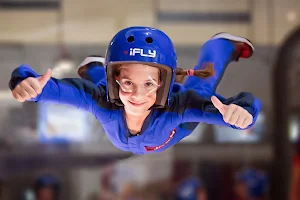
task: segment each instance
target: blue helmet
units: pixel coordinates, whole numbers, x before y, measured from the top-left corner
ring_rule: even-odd
[[[241,171],[238,173],[236,178],[237,180],[238,181],[247,185],[249,190],[248,191],[250,197],[254,197],[256,198],[264,196],[265,193],[268,187],[268,182],[267,178],[265,174],[259,171],[252,169],[246,169],[242,171]]]
[[[175,73],[177,65],[177,57],[174,45],[170,38],[163,32],[157,29],[149,27],[136,26],[126,28],[118,32],[111,41],[106,52],[105,61],[107,76],[107,98],[112,102],[123,105],[122,104],[119,97],[118,89],[118,85],[115,80],[115,72],[116,67],[123,63],[142,63],[156,67],[160,69],[161,80],[163,80],[164,84],[157,92],[157,98],[154,107],[163,107],[169,104],[173,84],[175,77]]]
[[[34,183],[34,188],[35,192],[38,192],[40,189],[45,188],[50,188],[54,191],[55,195],[59,195],[61,187],[60,188],[60,183],[58,179],[54,176],[50,174],[44,174],[36,179]]]

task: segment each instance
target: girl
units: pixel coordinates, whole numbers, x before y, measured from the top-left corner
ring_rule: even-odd
[[[168,36],[160,30],[148,27],[129,27],[118,32],[113,38],[109,44],[105,58],[107,86],[97,86],[91,82],[83,79],[57,79],[51,78],[51,69],[41,76],[36,73],[27,65],[22,65],[13,71],[9,86],[15,99],[19,101],[52,102],[70,105],[93,113],[102,125],[111,142],[118,148],[125,151],[130,151],[136,154],[142,154],[162,151],[177,143],[187,135],[183,134],[176,134],[178,128],[183,124],[190,122],[214,124],[231,127],[237,129],[245,129],[251,127],[255,122],[260,110],[260,102],[250,94],[245,92],[229,99],[219,100],[216,96],[211,96],[211,101],[203,98],[194,90],[185,90],[172,93],[177,65],[177,59],[174,45]],[[213,74],[201,69],[198,74],[203,77]]]
[[[177,68],[176,73],[175,82],[173,86],[172,93],[176,93],[181,91],[190,90],[195,90],[201,97],[209,99],[212,95],[216,95],[219,99],[225,100],[225,98],[215,93],[217,85],[218,85],[229,63],[233,61],[237,61],[241,58],[247,58],[251,57],[254,51],[253,45],[248,39],[225,33],[220,33],[215,35],[201,47],[199,54],[198,63],[195,67],[194,71],[207,68],[205,72],[210,75],[212,71],[211,65],[213,68],[214,76],[197,77],[197,73],[192,76],[187,77],[186,81],[183,81],[190,71]],[[98,55],[92,55],[85,58],[83,62],[78,66],[77,71],[80,77],[91,81],[97,85],[101,85],[106,86],[105,64],[105,58]],[[188,136],[192,133],[199,123],[195,122],[188,122],[180,125],[177,129],[177,134]]]

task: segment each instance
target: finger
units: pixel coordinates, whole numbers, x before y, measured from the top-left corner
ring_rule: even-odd
[[[232,125],[236,125],[237,121],[241,115],[241,110],[240,112],[237,108],[236,110],[234,110],[231,116],[228,121],[228,123]]]
[[[230,119],[233,114],[233,113],[237,108],[237,106],[233,104],[232,104],[228,106],[228,108],[223,116],[224,116],[224,121],[228,123]]]
[[[244,129],[248,127],[249,125],[250,124],[247,125],[246,119],[247,121],[247,117],[246,117],[243,122],[241,126],[239,127],[243,129]],[[248,135],[248,132],[247,133]]]
[[[28,82],[24,82],[22,85],[22,88],[32,97],[36,97],[38,94],[37,93]]]
[[[246,117],[246,118],[242,125],[243,128],[246,128],[253,123],[253,117],[250,113],[248,117]]]
[[[28,82],[29,85],[35,90],[37,94],[40,94],[42,91],[39,81],[35,78],[31,79],[29,79]]]
[[[21,95],[16,92],[13,92],[13,96],[16,100],[20,102],[24,102],[25,100],[25,99],[21,97]]]
[[[247,114],[245,113],[241,113],[241,114],[238,118],[235,124],[235,126],[242,128],[242,126],[244,122],[247,117]]]
[[[19,97],[18,93],[14,92],[12,92],[12,96],[17,100],[18,100],[20,96]]]
[[[18,92],[21,96],[23,99],[28,100],[31,98],[31,97],[26,90],[23,89]]]
[[[213,104],[219,111],[222,115],[224,115],[226,110],[224,109],[226,108],[222,102],[215,96],[213,96],[212,95],[211,100]]]
[[[26,92],[30,95],[31,98],[35,98],[38,94],[29,84],[28,86],[24,88]]]
[[[17,94],[17,98],[19,102],[25,102],[25,99],[21,97],[23,96],[19,95],[21,94]]]
[[[25,89],[26,95],[25,101],[26,100],[27,101],[31,99],[32,98],[31,94],[28,94],[30,93],[26,90]]]
[[[51,73],[51,69],[48,69],[45,74],[38,78],[39,83],[40,83],[42,89],[45,85],[46,85],[49,80],[50,80],[52,72]]]

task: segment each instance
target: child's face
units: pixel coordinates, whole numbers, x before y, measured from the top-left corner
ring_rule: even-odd
[[[119,77],[116,78],[118,83],[120,86],[119,92],[119,96],[127,111],[135,115],[140,115],[144,113],[155,103],[156,99],[156,93],[160,85],[159,74],[159,69],[148,65],[140,64],[125,64],[121,66]]]

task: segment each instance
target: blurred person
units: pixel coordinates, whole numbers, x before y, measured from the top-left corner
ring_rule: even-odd
[[[222,73],[233,58],[237,59],[244,55],[239,52],[238,56],[234,56],[236,52],[236,45],[225,38],[218,41],[223,44],[225,53],[214,61],[213,67],[205,67],[204,69],[186,70],[177,69],[177,55],[172,41],[163,31],[149,27],[130,27],[122,30],[115,35],[109,44],[105,58],[107,86],[98,86],[89,81],[82,79],[59,79],[51,78],[51,70],[40,76],[27,65],[22,65],[13,71],[9,85],[14,98],[18,101],[51,102],[73,106],[93,113],[103,126],[108,137],[115,146],[124,151],[129,151],[135,154],[144,154],[163,151],[177,143],[192,132],[180,130],[181,134],[176,134],[177,129],[184,128],[190,123],[196,123],[203,122],[209,124],[216,124],[242,130],[248,129],[253,126],[261,109],[260,101],[250,93],[243,92],[233,97],[227,99],[213,94],[210,99],[203,98],[197,91],[185,88],[180,84],[173,84],[176,76],[184,77],[188,75],[192,78],[185,81],[187,85],[197,84],[198,78],[206,78],[213,77],[219,81],[221,75],[213,76],[216,72]],[[212,40],[220,38],[217,34]]]
[[[50,174],[46,174],[37,178],[34,183],[34,188],[36,200],[58,200],[60,196],[61,190],[61,188],[59,180],[57,178]]]
[[[268,186],[268,181],[266,175],[261,171],[249,168],[238,172],[235,179],[234,191],[236,198],[235,200],[264,200],[267,192]]]
[[[201,181],[195,178],[188,178],[181,181],[180,181],[176,189],[175,196],[175,200],[207,200],[207,193],[205,188],[203,184]]]

